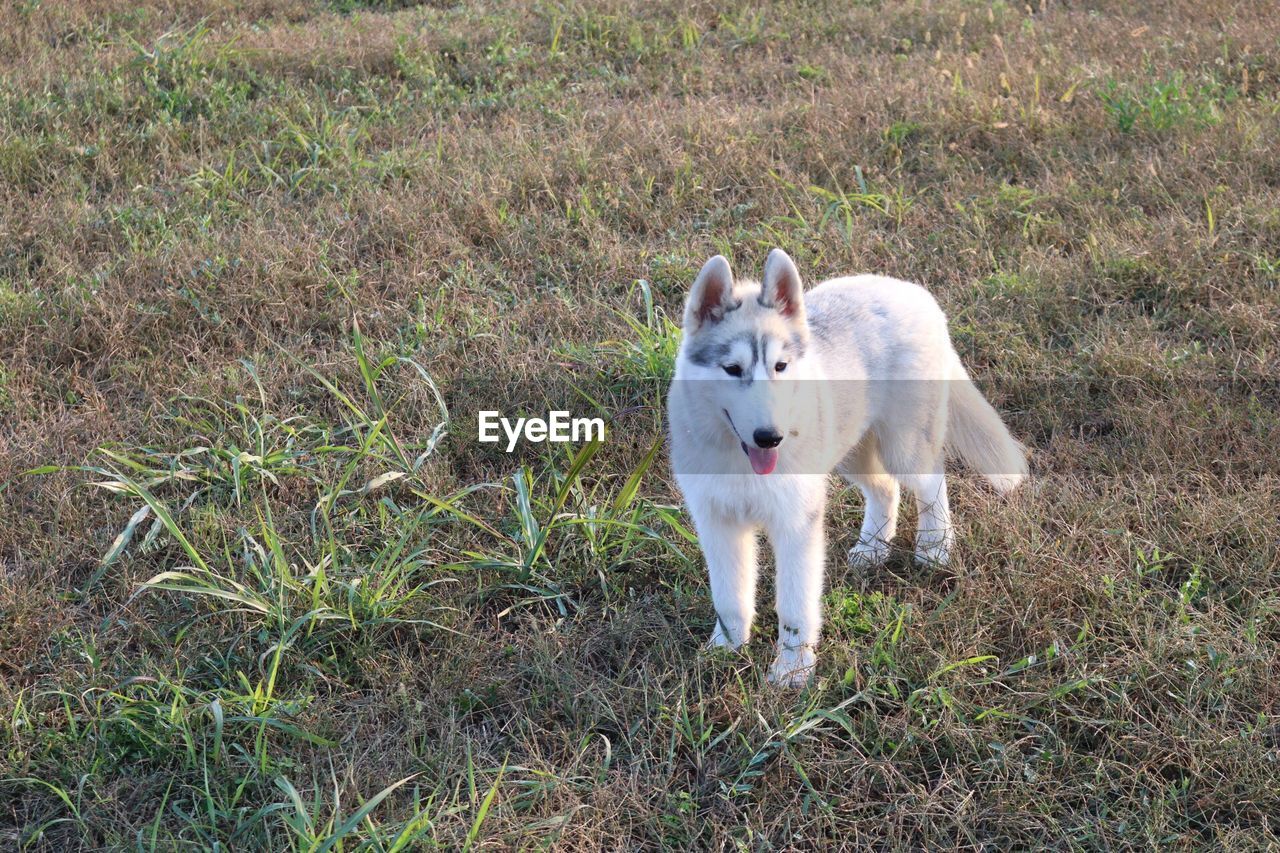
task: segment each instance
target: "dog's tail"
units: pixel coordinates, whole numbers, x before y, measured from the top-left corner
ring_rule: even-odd
[[[965,462],[986,478],[997,491],[1005,494],[1017,487],[1028,474],[1026,450],[1010,433],[998,414],[973,383],[957,357],[952,372],[952,380],[948,396],[948,412],[947,445],[956,451]]]

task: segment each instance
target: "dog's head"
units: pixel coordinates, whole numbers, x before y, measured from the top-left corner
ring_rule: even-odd
[[[696,397],[715,409],[742,448],[757,475],[772,472],[787,438],[803,427],[798,393],[807,376],[804,361],[810,342],[800,275],[789,255],[777,248],[768,255],[762,282],[735,281],[728,261],[718,254],[706,262],[694,282],[684,311],[683,338],[678,358],[678,379],[695,383]]]

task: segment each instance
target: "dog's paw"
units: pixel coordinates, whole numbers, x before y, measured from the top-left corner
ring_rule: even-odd
[[[948,564],[955,536],[950,528],[943,531],[921,531],[917,536],[914,556],[917,563],[924,565],[944,566]]]
[[[725,633],[721,624],[718,620],[713,633],[704,646],[704,649],[708,651],[720,649],[735,651],[740,648],[745,643],[746,637],[744,636],[740,641],[735,642]],[[741,633],[746,634],[745,628]]]
[[[869,540],[861,539],[849,550],[847,556],[850,567],[854,569],[864,570],[878,567],[886,562],[890,555],[890,544],[884,540],[876,539]]]
[[[814,672],[816,661],[816,655],[811,647],[803,646],[796,649],[782,649],[770,667],[766,677],[769,684],[788,689],[800,689],[808,683]]]

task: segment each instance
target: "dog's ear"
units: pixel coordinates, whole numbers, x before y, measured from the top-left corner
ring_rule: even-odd
[[[707,323],[719,322],[726,313],[737,305],[733,295],[733,276],[728,260],[721,255],[715,255],[706,262],[693,283],[684,314],[684,330],[690,332]]]
[[[774,307],[786,318],[799,321],[804,321],[803,286],[799,273],[791,258],[781,248],[775,248],[769,253],[765,266],[760,300],[763,305]]]

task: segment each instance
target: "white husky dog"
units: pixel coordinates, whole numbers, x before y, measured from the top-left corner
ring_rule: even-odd
[[[794,687],[806,683],[816,662],[825,553],[823,521],[829,472],[834,470],[863,493],[866,511],[858,540],[847,556],[855,566],[871,566],[886,559],[895,529],[901,484],[916,494],[919,520],[914,552],[919,560],[945,564],[954,540],[943,465],[945,446],[953,449],[1002,493],[1011,490],[1027,475],[1025,452],[970,380],[949,340],[946,317],[930,294],[918,285],[872,274],[832,279],[805,293],[796,266],[787,254],[776,248],[768,255],[762,283],[735,279],[726,258],[717,255],[706,262],[692,286],[683,317],[683,335],[668,401],[673,469],[692,516],[708,566],[717,623],[709,645],[736,648],[749,640],[755,609],[757,531],[763,527],[775,550],[779,640],[769,681]]]

